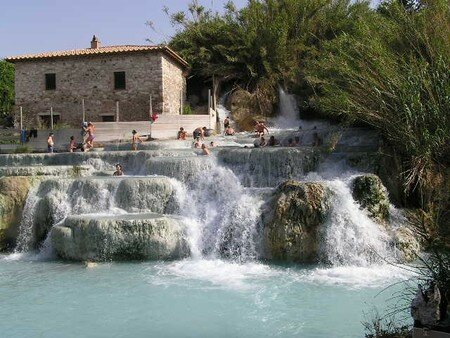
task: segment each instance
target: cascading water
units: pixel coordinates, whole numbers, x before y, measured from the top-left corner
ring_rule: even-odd
[[[94,179],[49,179],[44,181],[36,188],[31,191],[28,198],[24,209],[16,251],[23,252],[33,249],[43,241],[53,226],[60,224],[70,215],[94,214],[99,215],[117,215],[136,212],[149,212],[164,213],[169,206],[176,208],[171,204],[172,194],[172,187],[169,179],[162,177],[126,177],[120,178],[98,177]]]
[[[365,211],[361,210],[358,205],[354,200],[349,185],[352,178],[344,180],[340,179],[326,182],[333,192],[331,213],[324,227],[323,232],[324,240],[322,244],[322,250],[327,260],[334,266],[369,266],[373,264],[382,262],[383,259],[392,258],[395,252],[390,244],[390,239],[386,232],[381,229],[381,227],[369,218]]]
[[[354,173],[344,166],[337,167],[333,156],[325,163],[322,153],[308,147],[248,149],[235,141],[234,145],[212,150],[212,156],[200,156],[200,150],[174,148],[133,153],[116,152],[80,155],[79,159],[67,157],[73,165],[87,160],[98,170],[110,170],[115,162],[124,164],[126,173],[143,176],[68,178],[48,178],[30,192],[24,209],[17,251],[26,252],[40,247],[40,253],[32,258],[33,264],[22,264],[30,255],[0,256],[0,276],[6,277],[6,283],[0,283],[0,292],[12,285],[12,294],[18,295],[6,309],[25,314],[44,327],[45,332],[58,332],[60,337],[70,330],[69,336],[89,335],[91,328],[103,323],[99,331],[104,336],[149,334],[162,337],[170,327],[174,336],[182,336],[205,327],[205,331],[194,336],[224,336],[222,321],[217,322],[217,316],[238,326],[228,330],[225,335],[254,337],[273,336],[337,337],[342,338],[361,336],[360,313],[366,309],[364,304],[389,284],[410,277],[403,272],[383,263],[383,258],[391,258],[395,255],[390,236],[382,226],[373,222],[354,200],[350,189]],[[319,256],[324,264],[308,266],[300,265],[279,265],[259,260],[265,239],[265,212],[278,185],[289,179],[319,183],[331,191],[329,217],[321,224]],[[52,232],[69,238],[73,232],[69,225],[81,220],[83,227],[89,228],[91,221],[110,220],[113,225],[100,236],[84,237],[82,244],[93,243],[113,251],[121,246],[114,241],[120,238],[141,238],[145,231],[134,231],[127,220],[142,221],[146,217],[164,217],[172,229],[179,228],[185,244],[186,254],[167,261],[152,261],[135,264],[66,264],[53,259],[52,251],[59,253],[57,245],[52,246]],[[84,325],[66,325],[62,333],[48,314],[62,298],[73,305],[71,316]],[[123,323],[123,303],[128,305],[134,323],[140,321],[142,330],[130,325],[125,332],[114,326],[114,322]],[[0,323],[0,329],[10,336],[21,336],[16,329],[24,324],[20,315],[20,320],[4,331],[4,324]],[[341,311],[345,305],[349,321],[333,315]],[[324,329],[323,316],[316,315],[325,311],[331,327]],[[28,300],[39,296],[38,308]],[[161,235],[160,240],[177,237],[173,234]],[[39,156],[33,155],[23,161],[38,161]],[[52,258],[51,269],[41,260]],[[73,298],[67,289],[80,289]],[[52,161],[63,161],[58,153]],[[131,244],[141,247],[139,240]],[[49,306],[42,311],[43,302]],[[126,232],[116,231],[123,226]],[[41,156],[44,162],[51,159]],[[376,297],[378,303],[385,302]],[[221,142],[231,142],[217,138]]]
[[[289,129],[293,128],[297,130],[300,125],[300,114],[296,98],[293,94],[287,94],[281,86],[279,86],[279,115],[273,122],[276,128]]]
[[[199,228],[193,232],[191,242],[194,246],[191,250],[209,257],[226,257],[240,260],[257,259],[257,228],[262,202],[259,196],[250,194],[240,183],[236,175],[230,170],[215,163],[211,169],[187,183],[183,195],[179,200],[180,208],[180,213]]]
[[[68,215],[99,214],[107,215],[150,212],[180,214],[188,225],[187,234],[192,256],[215,258],[221,257],[241,261],[257,259],[260,255],[262,232],[260,225],[261,210],[265,197],[258,193],[258,189],[274,189],[281,181],[289,179],[304,179],[308,171],[314,170],[318,159],[312,154],[295,149],[251,150],[223,149],[215,156],[208,157],[195,155],[151,157],[128,162],[130,172],[149,172],[164,175],[157,177],[145,177],[66,179],[49,179],[42,182],[39,188],[31,192],[25,207],[17,250],[26,251],[43,241],[53,225],[61,224]],[[322,231],[323,240],[322,251],[326,260],[334,265],[350,265],[367,266],[393,255],[387,234],[362,211],[352,197],[349,186],[350,178],[332,178],[343,172],[342,168],[334,173],[328,168],[326,181],[316,174],[308,174],[310,178],[322,180],[334,193],[331,214]],[[168,180],[165,176],[175,177]],[[256,190],[248,187],[259,187]]]
[[[125,166],[127,173],[143,175],[159,175],[170,178],[170,189],[163,183],[165,194],[158,194],[155,188],[149,188],[149,183],[139,183],[138,179],[110,179],[64,180],[43,182],[38,190],[31,194],[24,213],[19,249],[24,251],[37,238],[33,228],[44,228],[46,234],[53,225],[60,223],[70,214],[115,214],[135,212],[149,212],[180,214],[188,225],[187,235],[192,257],[227,258],[240,261],[256,259],[260,256],[260,242],[263,236],[260,221],[262,206],[267,199],[260,192],[274,189],[277,185],[289,179],[301,180],[307,178],[319,179],[334,192],[330,216],[323,228],[322,255],[335,266],[348,265],[366,266],[379,261],[379,257],[390,257],[389,236],[360,209],[351,194],[349,184],[351,177],[348,173],[342,177],[344,169],[333,170],[335,163],[318,166],[322,160],[320,153],[308,148],[239,149],[223,147],[211,157],[200,156],[194,151],[171,141],[166,141],[153,145],[154,150],[139,153],[111,152],[108,156],[100,154],[80,160],[85,164],[89,164],[99,170],[110,169],[112,164],[121,161]],[[273,122],[280,128],[296,128],[302,123],[295,96],[288,94],[280,86],[279,90],[280,106],[280,116]],[[219,114],[222,119],[230,115],[225,106],[219,105]],[[43,217],[43,210],[52,215],[50,219]],[[163,195],[171,196],[170,204]],[[26,161],[37,161],[34,156]],[[41,226],[44,221],[52,223]]]

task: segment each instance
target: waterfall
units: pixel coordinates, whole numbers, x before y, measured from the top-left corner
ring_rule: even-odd
[[[300,125],[300,114],[296,98],[294,95],[286,93],[280,85],[279,87],[279,116],[273,121],[274,125],[278,128],[293,129],[291,128],[297,129]]]
[[[21,252],[25,252],[31,249],[31,242],[33,237],[34,215],[36,209],[36,205],[39,200],[36,194],[38,187],[34,187],[36,188],[31,189],[28,195],[24,208],[22,212],[22,217],[19,229],[19,234],[15,251],[16,253]]]
[[[253,194],[247,189],[242,186],[238,178],[231,170],[220,165],[216,162],[209,170],[198,175],[186,183],[183,188],[178,188],[178,202],[180,206],[180,215],[184,216],[191,225],[190,235],[191,251],[199,255],[211,257],[225,257],[242,261],[258,258],[258,223],[261,212],[262,200],[257,194]]]
[[[70,215],[94,214],[99,215],[117,215],[136,212],[146,212],[165,213],[167,208],[175,208],[172,203],[173,195],[173,190],[170,180],[164,177],[98,177],[87,179],[60,179],[54,178],[43,181],[38,187],[30,191],[23,213],[16,251],[24,252],[34,248],[45,240],[52,227],[63,222]]]
[[[331,213],[323,229],[323,236],[322,249],[324,257],[334,266],[348,265],[361,266],[368,266],[373,264],[382,262],[383,259],[392,258],[395,254],[394,250],[390,244],[390,239],[383,227],[371,220],[365,211],[360,209],[358,204],[354,200],[349,186],[351,180],[336,179],[326,183],[333,192]]]
[[[135,153],[113,153],[98,155],[87,158],[83,155],[79,160],[89,160],[99,168],[121,160],[131,172],[148,176],[108,177],[93,176],[86,178],[48,178],[30,192],[24,209],[17,249],[22,252],[34,249],[45,241],[53,226],[62,224],[67,217],[75,215],[89,217],[131,214],[138,218],[145,213],[153,213],[181,219],[186,229],[185,236],[193,258],[224,258],[239,262],[256,260],[260,257],[263,237],[263,230],[261,222],[262,205],[277,185],[289,179],[321,181],[333,191],[330,214],[321,231],[321,256],[335,266],[369,266],[393,255],[391,240],[385,229],[371,220],[353,199],[350,187],[351,173],[343,174],[346,168],[335,168],[327,162],[325,172],[318,172],[321,159],[317,152],[307,148],[275,148],[253,149],[222,148],[213,152],[212,156],[198,156],[193,150],[173,149]]]

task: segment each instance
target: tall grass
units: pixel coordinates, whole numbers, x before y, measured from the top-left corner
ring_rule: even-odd
[[[442,166],[447,166],[450,160],[450,39],[450,18],[448,6],[444,5],[442,1],[436,1],[417,12],[411,13],[396,2],[384,3],[380,8],[380,12],[369,22],[360,22],[358,32],[352,35],[346,34],[324,45],[323,54],[313,62],[309,74],[310,81],[314,83],[318,99],[318,106],[328,114],[335,115],[347,120],[363,122],[379,130],[391,147],[395,149],[404,162],[404,184],[407,191],[425,188],[429,172],[440,171]]]

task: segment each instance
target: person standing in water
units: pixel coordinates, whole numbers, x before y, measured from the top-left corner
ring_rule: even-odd
[[[224,128],[224,130],[228,128],[230,126],[230,122],[229,117],[226,117],[223,122]]]
[[[73,135],[72,137],[71,135],[70,139],[69,148],[69,152],[75,152],[78,147],[77,143]]]
[[[85,151],[87,151],[93,148],[94,146],[93,142],[95,138],[94,131],[95,131],[95,127],[93,123],[89,122],[87,125],[86,129],[85,127],[84,129],[87,134],[86,144]]]
[[[132,150],[135,151],[136,151],[138,147],[138,143],[142,143],[142,140],[140,139],[138,134],[136,130],[133,130],[132,133]]]
[[[47,138],[47,142],[48,150],[47,148],[48,153],[53,153],[54,151],[54,135],[53,133],[49,133],[48,140]]]

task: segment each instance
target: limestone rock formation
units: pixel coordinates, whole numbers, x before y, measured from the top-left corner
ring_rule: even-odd
[[[28,166],[0,167],[0,176],[46,176],[69,177],[83,177],[91,175],[93,170],[92,166],[83,165],[79,165],[67,166],[63,165],[55,166],[48,166],[37,165],[33,166]]]
[[[352,193],[355,200],[360,203],[361,207],[367,209],[371,217],[378,222],[386,222],[389,217],[389,201],[388,194],[379,177],[371,174],[355,177],[353,184],[353,189]]]
[[[421,252],[421,246],[419,241],[411,229],[410,229],[405,225],[397,227],[393,227],[391,231],[393,236],[393,240],[395,245],[402,255],[403,261],[409,262],[413,261],[417,259],[417,255]]]
[[[419,285],[419,289],[416,294],[416,295],[411,304],[411,314],[415,321],[415,324],[421,326],[432,327],[438,324],[442,318],[440,306],[442,298],[439,288],[433,284],[426,289]]]
[[[253,131],[255,126],[255,121],[267,119],[263,116],[270,116],[272,112],[272,108],[270,104],[269,105],[261,104],[257,104],[259,103],[255,95],[245,90],[236,90],[230,95],[228,100],[231,107],[232,116],[234,120],[238,126],[240,130],[247,131]],[[256,112],[260,112],[262,109],[265,114],[257,115]]]
[[[278,187],[268,205],[268,209],[263,216],[264,222],[264,236],[266,251],[266,258],[270,259],[305,263],[317,261],[319,256],[320,236],[320,225],[324,223],[330,209],[330,202],[331,190],[323,184],[311,182],[304,183],[295,181],[287,181]]]
[[[16,238],[17,238],[21,215],[28,193],[32,185],[32,179],[28,177],[21,177],[17,176],[15,177],[4,177],[0,178],[0,251],[13,247]]]
[[[83,213],[100,213],[115,207],[128,212],[144,212],[165,213],[169,207],[175,208],[173,188],[170,179],[163,177],[96,177],[94,178],[66,179],[54,178],[44,180],[39,187],[36,194],[36,202],[33,213],[33,235],[30,243],[31,247],[39,246],[45,239],[52,226],[63,220],[67,215]]]
[[[93,217],[81,216],[69,216],[61,226],[56,226],[52,229],[51,236],[53,247],[58,255],[65,259],[81,261],[135,260],[165,260],[182,258],[189,255],[189,247],[184,235],[184,225],[178,220],[165,215],[151,214],[128,214],[119,216],[97,216]]]

